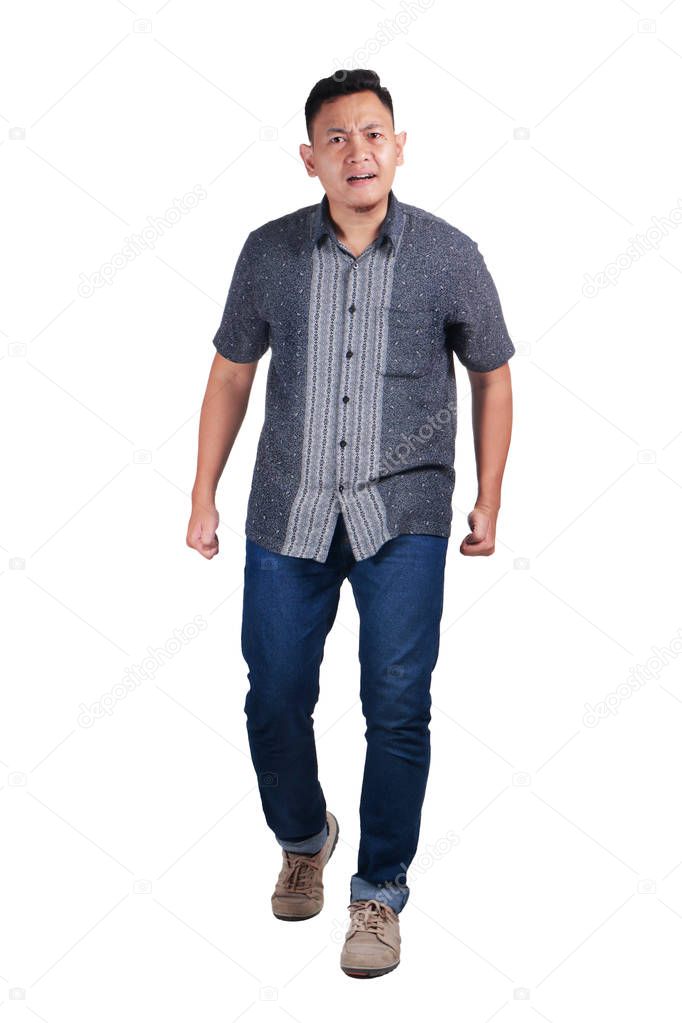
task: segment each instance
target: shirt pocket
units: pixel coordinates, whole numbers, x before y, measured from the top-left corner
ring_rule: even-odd
[[[382,374],[387,377],[401,377],[405,378],[420,377],[429,373],[435,362],[439,346],[444,343],[440,336],[438,315],[438,311],[434,306],[396,299],[384,306],[383,316],[385,353],[382,362]]]

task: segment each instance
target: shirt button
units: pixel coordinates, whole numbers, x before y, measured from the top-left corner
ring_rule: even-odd
[[[352,304],[349,308],[349,312],[353,313],[356,311],[356,307],[355,304]]]
[[[346,403],[350,400],[348,395],[345,395],[342,400],[343,400],[344,403]]]
[[[357,262],[353,262],[352,267],[353,265],[353,269],[357,269],[358,265],[358,263]]]
[[[348,443],[344,440],[342,440],[338,443],[340,443],[340,447],[344,448],[347,444]]]
[[[343,485],[344,484],[340,484],[338,489],[339,489],[340,492],[342,492],[344,488]]]
[[[346,357],[348,358],[352,357],[353,352],[351,351],[353,350],[348,350],[346,353]]]

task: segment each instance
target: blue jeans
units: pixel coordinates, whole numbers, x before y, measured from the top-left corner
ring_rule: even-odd
[[[361,833],[357,871],[350,880],[350,901],[378,898],[399,913],[408,899],[407,870],[416,853],[430,761],[431,677],[438,655],[448,537],[424,534],[401,535],[386,542],[374,556],[358,561],[354,558],[340,513],[326,563],[274,553],[247,538],[241,641],[250,684],[244,705],[250,749],[266,821],[282,849],[316,853],[327,839],[326,802],[319,780],[312,714],[319,697],[319,673],[326,637],[334,622],[343,580],[349,578],[359,615],[360,697],[366,724],[366,755],[360,805]]]

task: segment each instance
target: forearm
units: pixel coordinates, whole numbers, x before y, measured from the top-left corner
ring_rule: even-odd
[[[478,381],[472,388],[472,419],[478,483],[477,506],[491,510],[500,510],[502,481],[511,438],[512,420],[512,393],[508,369],[494,379]]]
[[[210,374],[200,414],[196,479],[192,491],[192,500],[210,504],[214,502],[218,483],[245,415],[249,398],[249,387],[233,379],[220,379]]]

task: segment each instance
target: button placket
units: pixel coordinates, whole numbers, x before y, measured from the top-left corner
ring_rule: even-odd
[[[353,347],[356,307],[354,299],[356,291],[356,277],[353,272],[347,285],[350,289],[350,304],[345,306],[346,310],[343,325],[344,339],[348,339],[343,366],[342,403],[340,407],[340,424],[338,434],[339,453],[337,467],[338,489],[341,494],[344,490],[343,477],[345,466],[345,449],[348,444],[346,437],[347,423],[348,419],[347,412],[352,390],[351,380],[353,374],[352,365],[350,361],[354,354]],[[353,271],[357,270],[358,264],[355,259],[351,265]]]

